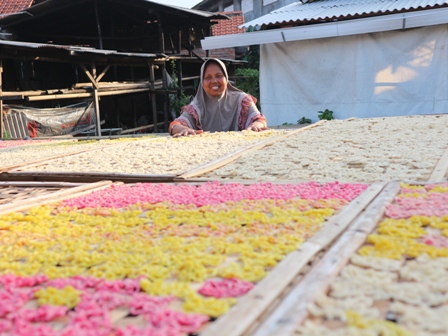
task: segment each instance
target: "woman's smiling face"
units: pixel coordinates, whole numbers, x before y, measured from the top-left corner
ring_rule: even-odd
[[[218,64],[214,62],[210,62],[206,67],[204,72],[203,83],[203,87],[206,93],[211,96],[219,96],[226,90],[227,86],[227,79],[222,69]]]

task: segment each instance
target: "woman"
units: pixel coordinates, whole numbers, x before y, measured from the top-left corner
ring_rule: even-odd
[[[192,102],[188,105],[183,107],[181,116],[177,118],[170,124],[169,133],[174,137],[199,134],[205,131],[215,132],[224,131],[238,131],[245,130],[261,131],[267,129],[267,122],[265,118],[259,111],[255,105],[257,101],[253,96],[247,94],[231,85],[228,81],[228,75],[224,63],[217,59],[209,59],[201,66],[200,86],[196,95]]]

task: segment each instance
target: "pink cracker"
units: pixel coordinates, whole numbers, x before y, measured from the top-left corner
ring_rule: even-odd
[[[27,289],[11,287],[6,289],[0,290],[0,317],[3,317],[9,314],[21,309],[28,301],[32,299],[34,295],[35,289]]]
[[[149,324],[146,328],[142,329],[135,326],[128,326],[123,329],[118,329],[115,336],[185,336],[185,333],[178,329],[163,328],[157,329],[150,325]]]
[[[12,328],[12,324],[13,325],[11,321],[6,319],[0,319],[0,333],[4,333],[8,331]]]
[[[18,146],[26,145],[36,143],[40,143],[51,142],[52,140],[50,139],[48,140],[16,140],[0,141],[0,149],[5,148],[13,147]]]
[[[440,217],[448,215],[448,193],[428,193],[426,197],[397,197],[394,204],[388,205],[385,212],[386,216],[397,219],[406,218],[417,215],[430,217],[433,216]]]
[[[246,294],[250,290],[254,287],[254,284],[250,282],[241,280],[234,278],[229,279],[215,280],[211,279],[207,280],[198,291],[201,295],[208,296],[219,298],[239,297]]]
[[[24,320],[19,320],[14,323],[11,329],[10,335],[19,336],[55,336],[59,334],[50,326],[43,324],[37,324],[30,323]]]
[[[438,248],[448,248],[448,238],[440,236],[432,235],[429,235],[422,237],[422,242],[428,245],[434,246]]]
[[[205,322],[209,321],[209,317],[205,315],[197,314],[186,314],[182,312],[167,309],[165,310],[161,310],[146,316],[151,325],[158,329],[165,328],[169,330],[178,330],[183,333],[189,333],[197,331]]]
[[[0,276],[0,282],[5,288],[14,287],[32,287],[38,285],[47,281],[48,277],[45,275],[40,274],[29,277],[15,276],[17,275],[10,274],[6,274],[8,275],[4,275]]]
[[[35,309],[25,309],[19,310],[9,316],[10,319],[15,321],[19,320],[23,320],[29,322],[48,322],[56,318],[65,316],[68,311],[68,308],[64,306],[59,306],[43,305]]]
[[[154,204],[168,201],[174,204],[193,204],[197,206],[213,205],[231,201],[271,199],[280,199],[285,200],[299,197],[303,199],[342,199],[350,201],[360,195],[368,186],[364,184],[341,184],[337,182],[330,182],[322,185],[316,182],[311,182],[296,184],[255,183],[250,185],[245,185],[237,183],[221,184],[216,181],[206,183],[198,186],[190,185],[153,184],[143,183],[138,183],[134,185],[113,185],[107,189],[96,191],[90,194],[63,201],[60,205],[77,208],[92,208],[96,207],[115,208],[121,208],[134,204],[149,203]]]
[[[135,315],[146,314],[150,314],[160,310],[166,309],[170,303],[174,300],[174,296],[159,297],[153,296],[149,296],[145,294],[141,293],[136,293],[138,294],[134,294],[132,300],[129,305],[131,314]]]
[[[83,309],[89,309],[93,306],[97,306],[108,310],[112,310],[118,307],[123,306],[127,306],[131,299],[128,297],[119,294],[115,292],[111,292],[106,290],[100,290],[93,292],[83,292],[81,296],[81,302],[75,307],[80,310]]]

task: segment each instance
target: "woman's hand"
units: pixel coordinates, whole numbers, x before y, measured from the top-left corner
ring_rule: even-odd
[[[262,122],[258,121],[255,121],[249,125],[246,129],[247,130],[251,130],[257,132],[263,131],[268,129],[266,125]]]
[[[194,135],[203,133],[203,131],[201,130],[194,130],[188,127],[187,127],[180,125],[174,125],[172,129],[172,137],[179,137],[183,136]]]

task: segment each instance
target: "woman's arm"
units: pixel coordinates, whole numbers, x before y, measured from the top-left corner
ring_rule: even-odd
[[[170,124],[169,131],[170,135],[174,137],[179,137],[183,136],[199,134],[203,133],[203,131],[201,130],[194,130],[188,127],[183,125],[179,122],[174,121]]]
[[[198,134],[204,133],[203,132],[198,121],[198,115],[195,109],[191,105],[187,105],[182,108],[182,112],[181,116],[177,118],[172,122],[171,122],[168,130],[170,135],[174,137],[177,137]]]
[[[243,100],[242,104],[242,108],[239,125],[240,129],[252,130],[257,132],[269,129],[267,126],[267,121],[266,119],[257,108],[256,103],[257,102],[256,98],[248,94]]]
[[[266,121],[265,121],[266,119],[265,118],[263,122],[261,119],[261,118],[252,122],[246,129],[246,130],[250,130],[258,132],[261,131],[266,130],[268,129]]]

